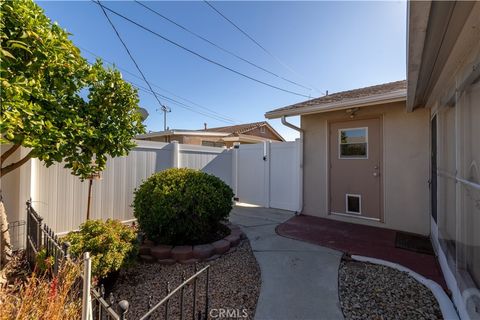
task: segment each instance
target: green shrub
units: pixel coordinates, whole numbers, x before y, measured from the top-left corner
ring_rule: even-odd
[[[135,260],[138,253],[137,231],[132,227],[123,224],[119,221],[109,219],[105,221],[99,220],[91,220],[87,221],[80,226],[80,230],[76,232],[71,232],[65,236],[64,240],[70,242],[70,254],[75,257],[80,258],[84,252],[90,252],[92,259],[92,276],[99,278],[104,278],[110,273],[131,265]]]
[[[47,255],[47,251],[46,248],[41,248],[43,249],[39,250],[36,256],[35,268],[40,274],[44,274],[51,271],[54,264],[54,257],[50,255]]]
[[[217,177],[200,171],[189,169],[169,169],[150,176],[135,192],[134,205],[134,214],[137,219],[141,229],[149,239],[158,243],[176,245],[205,243],[217,240],[230,232],[221,222],[227,218],[232,208],[232,199],[234,195],[230,187]]]

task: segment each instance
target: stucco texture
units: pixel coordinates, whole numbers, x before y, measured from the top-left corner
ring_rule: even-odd
[[[348,217],[329,214],[329,206],[328,202],[329,194],[329,157],[328,134],[329,123],[335,121],[349,121],[349,116],[344,110],[301,116],[301,126],[304,131],[304,186],[303,213],[309,215],[411,232],[425,235],[429,234],[430,227],[429,208],[429,188],[428,183],[430,166],[429,143],[430,136],[429,129],[429,111],[424,109],[417,110],[411,113],[405,112],[405,101],[387,104],[360,108],[354,119],[380,117],[382,124],[382,148],[383,160],[381,173],[382,183],[383,221],[372,221],[354,217]]]

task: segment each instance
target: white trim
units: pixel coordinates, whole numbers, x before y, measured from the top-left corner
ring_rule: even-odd
[[[318,104],[311,106],[280,110],[275,110],[265,113],[265,118],[270,119],[279,118],[283,116],[292,116],[303,115],[327,112],[344,109],[366,107],[380,104],[384,104],[402,101],[406,101],[407,91],[406,89],[400,89],[392,92],[364,97],[322,104]]]
[[[458,284],[448,264],[446,256],[442,249],[438,240],[438,229],[437,225],[431,217],[431,238],[433,246],[437,254],[437,257],[446,283],[449,290],[451,291],[452,295],[453,302],[461,319],[469,319],[469,317],[462,296],[458,287]]]
[[[368,127],[350,127],[348,128],[342,128],[338,129],[337,135],[338,137],[338,159],[341,160],[368,160],[369,156],[368,148],[369,144],[368,139]],[[361,129],[365,129],[366,135],[365,137],[366,141],[362,143],[367,143],[366,150],[366,156],[364,157],[357,156],[353,157],[343,156],[341,154],[341,145],[344,144],[359,144],[357,143],[342,143],[341,140],[341,131],[346,131],[359,130],[358,129],[363,130]]]
[[[361,215],[362,213],[362,196],[359,194],[352,194],[346,193],[345,196],[345,207],[346,213],[353,214]],[[359,210],[358,212],[347,210],[349,209],[348,202],[348,197],[357,198],[359,199]]]
[[[413,277],[415,280],[429,288],[435,297],[439,305],[444,319],[452,320],[459,319],[458,315],[456,311],[452,302],[447,295],[440,285],[434,281],[426,278],[410,269],[398,264],[384,260],[356,255],[352,255],[351,258],[358,261],[371,263],[386,266],[397,270],[402,272],[406,272],[409,276]]]
[[[448,178],[457,182],[459,182],[467,186],[477,190],[480,190],[480,184],[464,179],[447,172],[447,171],[441,169],[437,169],[437,174],[445,178]]]

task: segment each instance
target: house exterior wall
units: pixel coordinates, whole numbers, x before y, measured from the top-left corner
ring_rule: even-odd
[[[435,173],[438,183],[436,197],[436,219],[431,216],[431,226],[432,242],[436,251],[448,286],[452,294],[452,298],[462,319],[480,319],[480,234],[479,230],[480,222],[480,85],[478,79],[478,69],[480,65],[480,19],[480,2],[472,2],[464,5],[471,5],[468,17],[461,19],[452,16],[444,33],[439,35],[440,30],[434,28],[426,30],[427,34],[423,46],[428,45],[433,36],[444,36],[454,29],[459,33],[452,37],[444,37],[444,44],[435,55],[440,55],[444,58],[434,65],[435,77],[427,73],[429,83],[422,82],[420,76],[418,81],[411,81],[413,87],[419,88],[427,86],[432,89],[413,93],[409,99],[413,101],[420,96],[424,102],[417,108],[428,108],[431,118],[436,120],[437,134],[436,148],[437,152]],[[412,62],[409,69],[426,64],[431,64],[434,60],[419,49],[413,44],[409,44],[423,56],[420,60],[410,57]],[[438,21],[439,17],[430,15],[425,18]],[[431,3],[438,7],[444,3]]]
[[[361,108],[356,115],[356,120],[363,117],[380,116],[382,120],[383,130],[383,188],[384,222],[371,221],[355,218],[332,215],[328,213],[329,176],[328,167],[329,156],[328,151],[328,125],[330,121],[349,120],[349,117],[344,110],[318,114],[301,116],[301,126],[304,131],[304,171],[303,176],[304,202],[303,213],[309,215],[406,231],[425,235],[429,234],[429,189],[428,185],[429,173],[429,111],[421,110],[411,113],[406,113],[404,101],[390,104]]]
[[[202,145],[203,141],[214,142],[212,143],[217,142],[222,138],[219,136],[184,136],[183,138],[183,142],[181,142],[185,144],[198,145]]]

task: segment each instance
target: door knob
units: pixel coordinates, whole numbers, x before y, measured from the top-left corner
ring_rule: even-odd
[[[373,176],[377,177],[379,174],[380,173],[375,172],[374,171]]]

